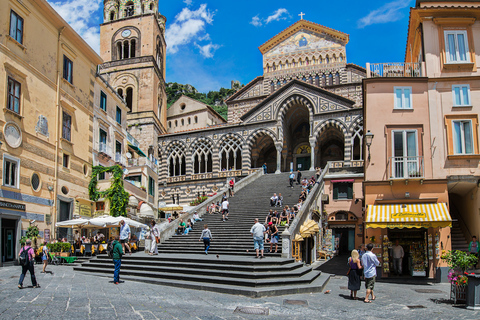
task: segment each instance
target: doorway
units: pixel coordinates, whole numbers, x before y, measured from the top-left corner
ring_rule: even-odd
[[[297,157],[296,160],[297,166],[296,170],[305,171],[310,169],[311,159],[310,155],[306,157]]]
[[[340,255],[349,254],[354,248],[355,250],[355,229],[353,228],[336,228],[332,230],[335,235],[335,245],[337,251],[338,249],[338,254]]]
[[[71,202],[67,202],[65,201],[59,200],[59,207],[58,222],[69,220],[71,219],[71,212],[70,214],[71,208]],[[71,238],[71,234],[72,230],[68,228],[58,228],[57,235],[57,239],[67,238],[68,240],[69,235]]]
[[[6,219],[2,219],[2,228],[1,232],[2,236],[2,262],[6,262],[15,260],[16,244],[16,230],[17,220]]]

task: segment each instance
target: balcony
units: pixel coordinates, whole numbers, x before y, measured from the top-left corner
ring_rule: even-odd
[[[99,150],[98,148],[99,153],[101,153],[106,156],[111,158],[112,156],[112,151],[110,146],[103,142],[100,142],[99,145]]]
[[[151,168],[156,174],[157,172],[157,164],[149,159],[145,157],[139,157],[141,158],[136,158],[128,159],[128,166],[147,166]]]
[[[367,78],[386,77],[424,77],[426,73],[425,72],[425,65],[422,61],[422,63],[378,63],[374,64],[366,63]]]
[[[126,158],[120,153],[116,153],[115,156],[115,161],[116,163],[121,165],[125,167],[127,163]]]
[[[134,195],[143,200],[147,200],[147,194],[140,182],[136,182],[125,180],[124,183],[124,188],[129,194]]]
[[[408,156],[406,157],[390,157],[389,162],[389,169],[390,179],[424,179],[424,156]]]

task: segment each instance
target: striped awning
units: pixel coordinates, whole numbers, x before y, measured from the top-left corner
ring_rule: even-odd
[[[427,204],[399,204],[377,205],[369,205],[366,216],[366,228],[408,228],[451,227],[452,220],[446,205],[446,203],[429,203]]]

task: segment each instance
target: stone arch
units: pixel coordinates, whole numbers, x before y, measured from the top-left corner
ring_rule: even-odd
[[[349,135],[345,124],[340,119],[329,119],[324,121],[315,128],[314,136],[316,157],[315,158],[316,161],[315,166],[324,167],[328,161],[342,161],[350,158],[350,142],[348,139]]]
[[[312,121],[314,113],[314,106],[313,102],[309,99],[302,95],[296,94],[293,95],[283,100],[280,104],[280,106],[277,111],[274,118],[278,121],[282,121],[282,123],[284,119],[283,119],[289,108],[296,104],[304,105],[309,111],[309,121]]]
[[[278,141],[276,134],[269,129],[257,129],[249,136],[245,142],[245,146],[242,151],[243,151],[242,155],[243,167],[251,168],[252,160],[252,154],[254,150],[254,145],[261,139],[265,139],[262,137],[269,137],[263,142],[267,142],[268,138],[272,138],[271,139],[273,143],[273,147],[276,148]],[[276,167],[273,161],[264,161],[272,154],[271,146],[266,150],[270,152],[263,152],[259,160],[266,162],[272,162],[267,165],[271,168]],[[256,166],[257,167],[261,166],[261,164],[257,163]],[[274,151],[275,155],[278,152]]]
[[[202,138],[195,139],[190,146],[189,156],[191,154],[188,158],[191,162],[193,173],[195,174],[213,172],[213,140],[204,137]]]
[[[111,54],[112,60],[121,60],[122,54],[118,52],[118,44],[122,45],[126,42],[130,43],[134,40],[134,50],[129,57],[139,57],[141,54],[141,44],[142,46],[141,37],[141,33],[139,29],[133,26],[124,26],[116,31],[113,35],[111,39]],[[127,37],[124,37],[121,35],[124,30],[128,30],[132,33]]]
[[[133,73],[123,73],[118,75],[113,79],[112,83],[112,87],[119,93],[119,88],[123,93],[123,99],[127,102],[127,106],[130,110],[130,112],[137,112],[138,90],[138,80]],[[128,92],[131,92],[131,98],[128,97]]]
[[[363,149],[363,129],[364,131],[363,124],[363,117],[359,116],[352,122],[349,128],[349,139],[351,146],[351,160],[364,160]]]
[[[229,169],[233,167],[234,170],[238,170],[242,169],[243,165],[243,156],[244,142],[243,138],[239,135],[234,133],[229,133],[222,136],[217,143],[216,149],[218,156],[219,170],[225,169]]]
[[[167,158],[167,174],[169,177],[185,175],[186,173],[186,156],[185,152],[186,148],[185,143],[177,140],[173,140],[175,141],[170,142],[166,149],[168,155]]]

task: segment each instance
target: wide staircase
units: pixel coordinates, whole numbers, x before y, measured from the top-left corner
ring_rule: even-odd
[[[229,198],[230,206],[229,220],[223,223],[221,214],[207,214],[202,217],[205,221],[197,222],[193,230],[187,235],[176,235],[158,246],[159,256],[150,256],[142,252],[124,256],[122,260],[121,279],[146,282],[156,284],[257,297],[322,291],[330,276],[294,260],[281,258],[281,239],[277,253],[265,253],[265,259],[256,259],[250,230],[255,218],[259,218],[262,224],[271,207],[269,200],[273,193],[281,193],[284,198],[284,205],[292,205],[298,202],[301,187],[295,184],[293,189],[289,187],[288,173],[264,175],[236,193],[234,197]],[[113,277],[113,262],[105,256],[99,256],[75,268],[75,270],[106,277]],[[203,242],[199,240],[201,231],[205,223],[209,225],[213,238],[208,256],[204,252]],[[305,171],[303,175],[309,177],[315,173]],[[278,207],[273,209],[282,210]],[[285,228],[281,227],[280,232]]]

